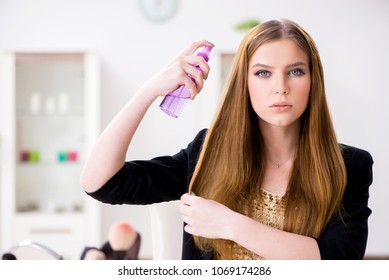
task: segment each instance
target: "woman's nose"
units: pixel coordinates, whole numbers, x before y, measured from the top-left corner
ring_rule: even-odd
[[[289,92],[289,88],[287,82],[287,77],[285,77],[282,75],[277,75],[275,79],[274,92],[277,94],[288,94]]]

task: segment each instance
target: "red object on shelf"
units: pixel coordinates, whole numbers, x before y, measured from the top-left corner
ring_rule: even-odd
[[[20,151],[19,156],[19,160],[22,162],[27,162],[29,159],[29,152],[25,150],[21,150],[23,151]]]
[[[68,152],[68,160],[71,161],[77,161],[78,155],[79,154],[75,151],[72,151]]]

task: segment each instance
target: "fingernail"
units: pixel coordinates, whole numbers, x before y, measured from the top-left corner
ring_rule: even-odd
[[[192,190],[191,195],[196,196],[195,192],[193,191]]]

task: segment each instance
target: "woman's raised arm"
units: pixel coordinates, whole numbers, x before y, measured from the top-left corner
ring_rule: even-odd
[[[194,42],[188,47],[157,74],[143,85],[107,126],[95,144],[83,168],[80,179],[80,183],[83,189],[87,192],[94,192],[107,182],[124,164],[127,150],[136,131],[147,110],[157,97],[166,95],[181,85],[184,85],[190,90],[192,100],[203,86],[204,78],[206,78],[209,72],[209,67],[205,60],[199,56],[193,56],[193,53],[199,48],[205,45],[213,45],[206,40]],[[192,65],[198,65],[202,71],[195,67]]]

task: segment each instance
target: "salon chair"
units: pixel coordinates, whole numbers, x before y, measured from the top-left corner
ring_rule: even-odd
[[[149,209],[151,221],[152,245],[153,260],[180,260],[182,253],[183,225],[182,218],[178,208],[181,201],[177,200],[175,201],[165,202],[153,204],[149,206]]]

